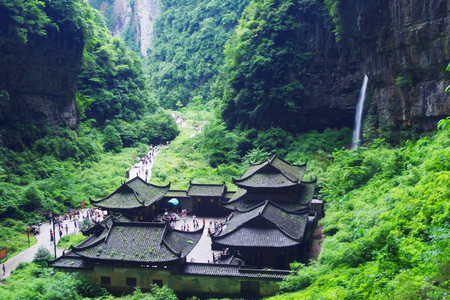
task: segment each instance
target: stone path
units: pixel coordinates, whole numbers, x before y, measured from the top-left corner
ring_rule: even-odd
[[[214,221],[221,222],[225,220],[225,218],[205,218],[205,227],[206,228],[202,229],[203,225],[203,218],[199,217],[197,219],[200,229],[198,230],[204,230],[201,238],[197,244],[186,257],[187,261],[190,262],[207,263],[213,261],[213,253],[217,254],[222,251],[215,251],[211,250],[211,239],[208,235],[209,220],[212,220],[212,224],[214,224]],[[176,221],[174,225],[175,229],[181,229],[181,226],[184,225],[184,221],[187,223],[192,231],[193,227],[193,216],[185,216]]]
[[[5,263],[6,272],[4,276],[1,268],[0,271],[0,280],[4,278],[9,277],[12,271],[22,262],[31,262],[40,247],[42,246],[48,249],[53,256],[54,254],[54,245],[50,241],[50,227],[53,231],[53,227],[47,221],[40,226],[40,234],[36,236],[37,241],[35,245],[32,246],[24,251],[9,259]],[[68,230],[69,235],[76,234],[79,232],[78,227],[75,229],[74,222],[66,219],[63,223],[63,234],[65,235],[66,232],[65,227],[66,223],[69,229]],[[56,238],[56,242],[60,241],[59,240],[59,231],[56,225],[55,229],[57,233]],[[57,248],[57,257],[61,256],[63,250]],[[85,214],[85,211],[81,212]]]

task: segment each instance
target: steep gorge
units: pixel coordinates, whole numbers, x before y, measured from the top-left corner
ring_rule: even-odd
[[[153,24],[160,11],[158,4],[159,0],[137,0],[133,1],[125,0],[101,1],[91,0],[89,2],[92,7],[100,10],[105,17],[109,28],[114,37],[120,37],[132,40],[128,42],[133,42],[136,49],[138,49],[142,56],[146,56],[148,50],[152,48],[155,36],[153,30]]]
[[[435,128],[436,121],[450,114],[450,98],[444,91],[449,82],[449,76],[445,69],[450,59],[449,48],[449,3],[444,0],[379,0],[371,1],[357,0],[345,1],[341,0],[327,1],[336,3],[338,11],[335,21],[338,25],[339,37],[338,42],[334,33],[335,25],[327,10],[323,0],[298,3],[305,6],[304,13],[298,16],[297,21],[302,24],[294,37],[299,54],[310,55],[309,62],[304,67],[302,74],[289,74],[293,78],[300,79],[305,89],[304,97],[298,100],[302,105],[294,119],[302,130],[332,127],[352,126],[357,97],[364,73],[369,76],[369,91],[365,112],[371,126],[378,128],[390,127],[403,130],[415,127],[421,130],[429,130]],[[151,48],[156,38],[152,30],[153,25],[160,12],[158,0],[142,0],[130,1],[126,0],[100,1],[90,0],[99,7],[110,22],[110,28],[115,36],[123,36],[132,31],[136,44],[143,56]]]

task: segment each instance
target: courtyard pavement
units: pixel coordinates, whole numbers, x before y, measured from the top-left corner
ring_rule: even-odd
[[[214,221],[221,222],[225,220],[225,218],[205,218],[205,228],[203,228],[203,217],[196,217],[200,228],[197,230],[204,230],[201,238],[195,247],[191,251],[187,256],[186,259],[189,262],[193,262],[204,263],[213,262],[213,253],[217,254],[222,251],[211,251],[211,239],[208,235],[208,230],[209,226],[211,220],[212,226],[214,226]],[[186,222],[189,226],[190,231],[194,230],[193,229],[193,216],[185,216],[187,217],[182,217],[174,223],[176,229],[181,229],[181,226]]]

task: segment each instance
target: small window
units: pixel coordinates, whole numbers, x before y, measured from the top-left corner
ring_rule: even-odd
[[[111,284],[111,280],[110,277],[105,276],[101,276],[101,284],[104,285],[109,285]]]
[[[164,286],[163,285],[163,281],[161,280],[153,280],[153,284],[155,284],[160,287]]]
[[[137,281],[136,278],[126,278],[126,282],[127,286],[135,286],[137,285]]]

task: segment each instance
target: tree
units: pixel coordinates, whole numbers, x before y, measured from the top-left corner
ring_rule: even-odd
[[[104,131],[103,144],[104,142],[104,148],[106,151],[119,152],[120,152],[123,146],[123,144],[119,134],[115,128],[111,125],[107,125]]]
[[[53,259],[53,257],[48,249],[43,246],[40,246],[34,257],[33,262],[42,267],[47,267],[48,265],[48,261],[52,259]]]

